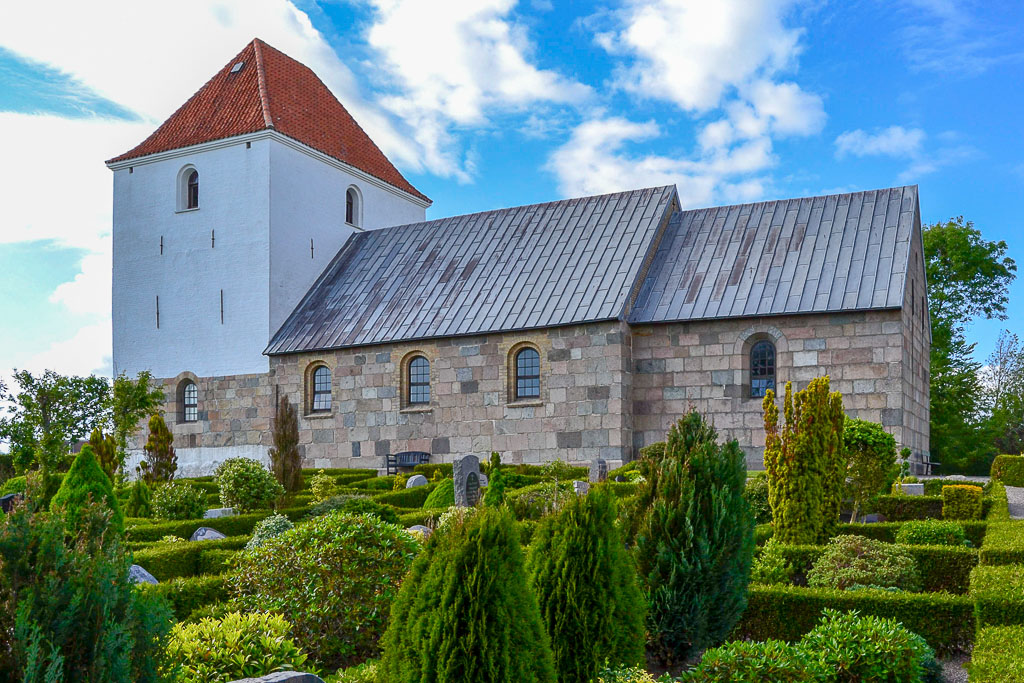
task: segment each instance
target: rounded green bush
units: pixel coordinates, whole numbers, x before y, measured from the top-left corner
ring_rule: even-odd
[[[907,591],[918,591],[922,586],[915,559],[902,547],[860,536],[842,535],[832,539],[807,574],[808,586],[845,590],[854,586],[863,587],[894,588]]]
[[[260,545],[271,538],[275,537],[293,528],[294,524],[284,515],[274,514],[258,522],[253,531],[252,536],[246,545],[246,549],[251,549]]]
[[[824,672],[816,659],[810,656],[797,646],[779,640],[769,640],[761,642],[735,641],[705,652],[698,665],[681,678],[681,683],[760,683],[766,681],[777,683],[815,683],[825,679]]]
[[[202,518],[206,509],[205,494],[201,489],[183,481],[171,481],[157,487],[152,496],[152,508],[154,518],[165,520],[189,520]]]
[[[991,467],[991,479],[1000,481],[1005,485],[1015,487],[1024,487],[1024,455],[998,455],[994,460]]]
[[[454,495],[454,483],[452,479],[445,479],[429,494],[423,505],[423,509],[445,509],[455,504]]]
[[[933,545],[962,546],[968,544],[963,527],[955,522],[934,520],[915,520],[903,523],[896,532],[895,542],[904,545]]]
[[[291,626],[281,615],[257,613],[243,614],[233,611],[220,618],[204,618],[195,623],[174,625],[167,648],[170,665],[178,667],[177,683],[225,683],[245,678],[253,678],[280,671],[302,670],[308,658],[290,637]]]
[[[565,503],[575,496],[570,481],[561,481],[557,482],[543,482],[506,492],[504,499],[518,520],[538,519],[557,510]]]
[[[272,507],[276,499],[284,495],[284,488],[267,468],[255,460],[240,457],[227,459],[218,466],[215,472],[215,477],[220,493],[221,504],[225,507],[231,507],[243,512]]]
[[[0,496],[7,495],[13,493],[23,493],[26,491],[27,481],[27,477],[25,475],[13,477],[5,481],[1,487],[0,485]]]
[[[377,654],[377,643],[387,624],[388,610],[419,547],[418,542],[401,528],[373,516],[351,515],[336,511],[302,524],[236,556],[236,568],[228,581],[238,606],[245,611],[266,611],[279,613],[292,623],[295,639],[321,667],[334,669],[360,661]]]
[[[79,519],[81,510],[90,500],[103,504],[112,511],[111,526],[119,532],[124,532],[124,519],[110,479],[102,469],[95,456],[91,446],[85,445],[78,454],[50,503],[51,511],[63,510],[70,527],[75,527]]]
[[[744,495],[754,515],[756,524],[766,524],[772,522],[772,513],[769,501],[769,484],[767,476],[762,472],[757,472],[747,479],[744,491]]]

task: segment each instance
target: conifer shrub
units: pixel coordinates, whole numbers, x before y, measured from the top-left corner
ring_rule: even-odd
[[[85,445],[76,457],[71,467],[50,503],[50,511],[62,511],[68,521],[69,526],[74,527],[78,524],[81,509],[91,501],[97,502],[109,508],[111,512],[110,525],[119,532],[124,532],[124,519],[110,479],[103,471],[96,459],[91,446]]]
[[[505,508],[481,508],[447,512],[408,573],[392,606],[390,624],[384,639],[380,677],[390,683],[429,681],[449,683],[555,683],[556,677],[551,650],[534,593],[529,589],[514,518]]]
[[[857,587],[894,588],[907,591],[918,591],[921,587],[920,577],[914,557],[903,548],[895,545],[859,536],[841,535],[832,539],[814,563],[807,575],[808,586],[846,590]]]
[[[152,505],[153,517],[160,520],[190,520],[202,518],[206,508],[206,497],[202,490],[185,481],[171,481],[158,486],[152,495]]]
[[[644,662],[645,606],[634,569],[616,524],[616,500],[607,488],[598,486],[587,495],[570,500],[557,514],[542,519],[534,533],[527,564],[531,586],[538,599],[541,615],[552,645],[558,679],[562,681],[589,681],[596,676],[602,664],[635,665]]]
[[[284,488],[262,464],[249,458],[237,457],[227,459],[218,465],[215,471],[215,479],[220,492],[221,506],[234,508],[238,511],[245,512],[272,507],[275,501],[284,495]]]
[[[168,644],[169,671],[175,671],[177,683],[221,683],[257,677],[276,672],[302,670],[308,658],[290,637],[291,625],[280,615],[255,613],[247,614],[232,612],[220,618],[205,618],[195,623],[174,625]]]
[[[419,547],[418,542],[401,528],[372,516],[350,515],[336,511],[300,525],[236,555],[236,569],[228,579],[232,594],[241,611],[261,611],[281,614],[293,625],[293,637],[317,665],[332,670],[361,661],[376,654],[378,641],[387,624],[388,610]]]
[[[423,504],[423,509],[447,509],[455,504],[454,493],[454,481],[451,479],[445,479],[438,484],[430,493]]]
[[[492,452],[489,465],[488,472],[489,481],[483,499],[484,505],[491,507],[497,507],[505,503],[506,476],[501,466],[500,455],[496,452]]]
[[[903,523],[896,532],[895,543],[906,545],[937,545],[962,546],[968,543],[964,528],[955,522],[934,520],[916,520]]]
[[[764,585],[788,585],[795,570],[792,564],[788,559],[784,551],[785,547],[775,539],[771,537],[754,557],[751,573],[751,582]]]
[[[150,488],[143,479],[139,478],[133,483],[130,491],[128,499],[125,505],[124,512],[127,517],[138,518],[150,517],[153,515],[152,504],[152,492]]]
[[[841,393],[829,391],[829,376],[812,379],[807,388],[793,394],[791,382],[786,385],[784,404],[785,425],[780,428],[774,390],[768,390],[763,401],[766,441],[764,460],[768,478],[775,537],[785,544],[806,544],[823,543],[833,535],[838,523],[846,470],[842,444],[844,418]]]
[[[635,559],[649,605],[648,626],[654,654],[666,662],[682,661],[701,649],[721,642],[737,622],[744,609],[754,545],[754,519],[744,495],[746,472],[744,455],[735,440],[719,445],[716,431],[696,412],[689,413],[670,429],[662,458],[644,458],[640,466],[646,480],[641,486],[636,511]]]
[[[274,420],[273,433],[273,445],[269,450],[272,471],[277,480],[283,487],[286,493],[295,493],[302,489],[303,485],[300,453],[298,448],[299,442],[298,420],[296,411],[287,397],[282,396],[279,403],[277,415]]]
[[[976,520],[982,518],[983,506],[982,496],[983,492],[981,487],[972,485],[949,485],[942,488],[942,515],[944,519],[953,520]]]
[[[95,428],[91,434],[89,440],[89,444],[92,448],[98,463],[109,478],[113,481],[115,476],[116,471],[120,464],[117,445],[114,435],[104,435],[101,429]]]
[[[174,478],[177,468],[177,460],[173,444],[173,436],[161,415],[157,414],[150,417],[148,426],[150,433],[144,448],[145,458],[139,465],[139,472],[146,482],[151,485],[155,482],[167,482]]]

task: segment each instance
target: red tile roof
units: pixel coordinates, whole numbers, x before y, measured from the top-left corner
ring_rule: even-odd
[[[424,200],[430,201],[405,179],[311,69],[258,39],[254,39],[142,143],[129,151],[108,161],[116,162],[267,129],[272,129]],[[235,74],[231,69],[238,63],[244,64]]]

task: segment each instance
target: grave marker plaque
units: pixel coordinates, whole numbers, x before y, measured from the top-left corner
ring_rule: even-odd
[[[467,507],[476,505],[480,498],[480,477],[479,458],[474,455],[468,455],[453,462],[453,479],[455,502],[456,506]]]
[[[592,483],[596,483],[603,482],[607,479],[608,471],[607,461],[601,458],[598,458],[591,461],[589,473],[589,481]]]

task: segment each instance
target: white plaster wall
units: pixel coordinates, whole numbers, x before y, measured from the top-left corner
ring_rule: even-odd
[[[267,446],[259,445],[183,448],[175,448],[177,463],[176,478],[186,478],[212,476],[219,465],[227,459],[237,457],[242,457],[258,461],[270,469],[270,459]],[[136,467],[146,454],[143,450],[130,450],[127,455],[125,470],[131,480],[135,478]]]
[[[421,221],[425,219],[425,209],[402,196],[373,184],[275,140],[270,140],[270,312],[269,326],[271,335],[278,329],[355,229],[345,222],[346,190],[354,184],[362,195],[361,228],[372,229]],[[312,238],[314,249],[311,257],[310,242]]]
[[[113,242],[113,371],[134,374],[147,368],[157,377],[173,377],[186,370],[202,377],[266,372],[270,365],[262,353],[269,338],[269,197],[270,139],[219,148],[114,171]],[[177,213],[177,177],[182,166],[193,164],[200,173],[200,209]],[[157,330],[155,313],[156,297],[160,296],[160,326]],[[224,323],[220,319],[220,289],[224,290]],[[211,248],[211,230],[215,230],[215,243]],[[165,247],[160,254],[160,236]]]

